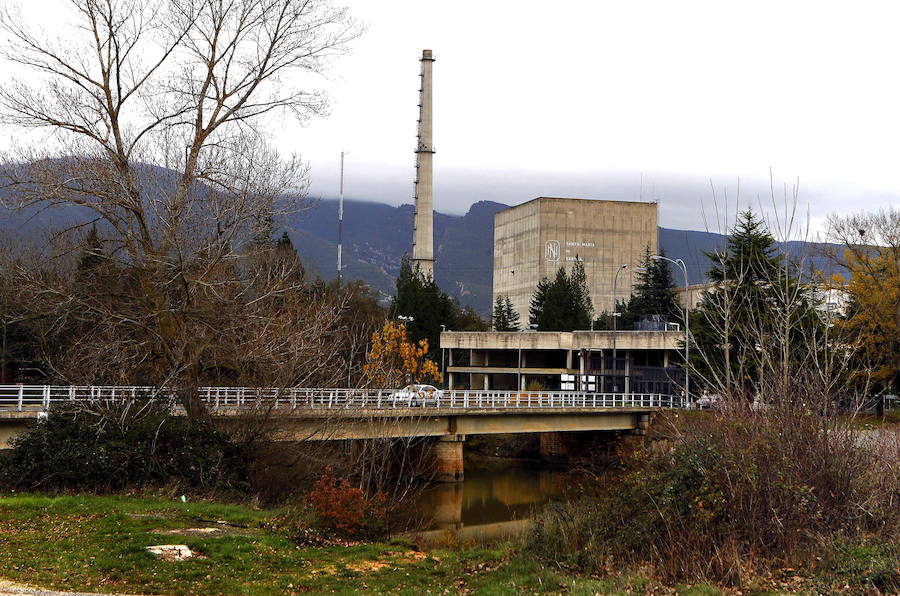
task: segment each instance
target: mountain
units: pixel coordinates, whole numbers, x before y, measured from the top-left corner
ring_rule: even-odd
[[[494,214],[510,206],[492,201],[480,201],[473,204],[465,215],[459,216],[435,212],[434,229],[436,264],[436,280],[439,286],[464,305],[471,306],[484,317],[490,314],[492,299],[493,233]],[[413,207],[409,205],[394,206],[358,200],[345,200],[344,219],[344,279],[363,279],[371,286],[387,295],[392,293],[401,257],[410,250]],[[287,226],[293,242],[304,260],[310,263],[327,279],[335,278],[337,229],[337,200],[321,199],[317,206],[292,218]],[[703,282],[712,262],[704,255],[725,246],[724,235],[708,232],[670,229],[660,227],[659,244],[669,258],[685,261],[690,284]],[[830,265],[820,251],[825,245],[803,242],[787,242],[783,248],[791,257],[804,259],[808,267],[829,270]],[[681,284],[681,272],[675,271],[675,280]]]
[[[472,307],[483,316],[490,315],[492,299],[493,216],[509,206],[498,202],[480,201],[472,204],[465,216],[434,213],[434,234],[436,262],[436,282],[462,304]],[[410,250],[413,205],[395,206],[350,198],[344,204],[344,223],[343,276],[345,280],[362,279],[386,299],[394,292],[394,283],[402,256]],[[321,198],[309,209],[299,212],[282,222],[309,273],[330,280],[336,278],[336,257],[338,200]],[[690,283],[701,283],[711,265],[705,253],[724,246],[724,236],[715,233],[659,228],[659,245],[671,259],[683,259],[687,267]],[[36,208],[13,212],[0,210],[0,229],[16,229],[32,237],[50,228],[89,220],[90,213],[83,209],[58,207],[44,210]],[[783,248],[792,258],[804,257],[810,265],[830,272],[830,265],[820,251],[824,245],[800,242],[787,242]],[[0,205],[3,198],[10,198],[8,189],[0,189]],[[148,177],[165,176],[165,172],[149,171]],[[681,283],[681,272],[675,271],[675,279]]]

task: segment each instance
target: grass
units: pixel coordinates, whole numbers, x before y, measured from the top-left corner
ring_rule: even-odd
[[[153,594],[407,594],[411,595],[472,593],[486,596],[516,594],[623,594],[662,593],[689,596],[715,596],[726,592],[707,584],[665,588],[642,574],[589,578],[546,567],[509,545],[493,548],[435,549],[425,554],[400,541],[328,547],[299,547],[282,535],[266,529],[267,522],[280,512],[209,502],[183,502],[134,497],[81,495],[71,496],[0,495],[0,574],[7,579],[60,590]],[[830,564],[838,580],[865,572],[874,580],[889,572],[894,551],[873,551],[848,548],[845,557]],[[144,551],[145,545],[183,543],[202,556],[179,562],[165,562]],[[223,521],[247,527],[216,535],[169,535],[164,531],[202,526],[198,519]]]

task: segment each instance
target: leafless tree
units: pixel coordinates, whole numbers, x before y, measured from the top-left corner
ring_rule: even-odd
[[[67,368],[82,367],[82,380],[104,367],[106,377],[141,371],[142,381],[177,387],[184,407],[195,418],[205,414],[194,390],[212,367],[236,372],[253,366],[274,381],[299,383],[332,366],[333,351],[324,338],[341,309],[340,299],[323,304],[306,295],[293,268],[261,267],[260,260],[271,263],[273,248],[266,241],[272,219],[307,207],[307,169],[296,155],[283,160],[265,141],[262,128],[267,115],[286,112],[302,120],[325,111],[324,94],[299,86],[312,75],[322,75],[333,57],[344,52],[361,30],[344,10],[323,0],[71,0],[75,21],[62,41],[37,34],[10,8],[0,13],[0,26],[7,36],[4,57],[29,71],[30,78],[5,80],[0,96],[3,118],[10,125],[47,132],[44,140],[5,154],[0,184],[15,195],[15,207],[64,209],[73,222],[49,236],[43,268],[18,267],[20,284],[50,319],[50,328],[77,323],[81,340]],[[76,265],[86,228],[94,224],[101,238],[106,277],[86,279]]]

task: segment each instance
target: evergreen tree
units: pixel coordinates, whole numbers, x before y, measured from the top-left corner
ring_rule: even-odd
[[[752,399],[761,374],[773,374],[790,366],[792,344],[805,345],[803,334],[819,333],[821,325],[808,290],[801,285],[798,268],[787,262],[778,252],[775,240],[763,223],[749,210],[741,213],[722,250],[706,254],[715,263],[706,275],[717,284],[713,291],[706,292],[691,319],[691,332],[696,349],[692,351],[692,367],[717,388],[743,394],[748,399]]]
[[[589,329],[592,309],[583,268],[577,261],[572,276],[567,275],[564,268],[560,268],[552,282],[545,278],[537,286],[530,305],[530,323],[542,331],[571,331],[579,329]]]
[[[280,269],[285,279],[292,283],[299,284],[303,282],[305,278],[305,269],[299,256],[287,232],[283,231],[282,236],[276,241],[274,249],[273,260],[274,265]]]
[[[663,259],[652,259],[648,246],[641,263],[641,269],[637,274],[637,282],[633,289],[633,293],[630,299],[619,304],[616,311],[622,313],[618,323],[621,329],[631,329],[634,323],[643,317],[653,315],[660,315],[670,322],[683,322],[683,310],[679,303],[674,288],[675,282],[668,262]],[[661,250],[660,255],[665,257],[665,252]]]
[[[575,306],[577,310],[578,318],[577,322],[582,329],[588,327],[593,316],[594,312],[583,261],[576,255],[575,263],[569,276],[569,282]],[[582,314],[586,314],[587,318],[587,323],[585,326]]]
[[[81,251],[81,255],[78,265],[78,270],[83,274],[93,274],[107,259],[104,253],[103,244],[97,232],[96,226],[92,226],[85,239]]]
[[[519,316],[513,307],[511,301],[508,296],[498,296],[495,302],[492,318],[495,331],[519,331]]]
[[[409,257],[404,255],[396,284],[396,295],[391,307],[391,317],[412,317],[412,321],[406,321],[406,326],[412,337],[417,342],[425,338],[429,345],[428,358],[440,362],[439,338],[442,324],[448,329],[454,329],[459,315],[459,308],[456,302],[439,288],[431,276],[425,276],[418,266],[414,267]]]

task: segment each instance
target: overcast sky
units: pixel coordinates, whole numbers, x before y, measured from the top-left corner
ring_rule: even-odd
[[[802,211],[808,207],[815,225],[827,214],[897,204],[900,193],[900,36],[896,32],[900,10],[898,2],[752,1],[459,1],[445,2],[351,0],[348,6],[369,27],[350,55],[334,63],[332,80],[325,85],[332,99],[331,114],[302,128],[285,121],[277,139],[281,147],[299,151],[311,163],[313,192],[336,196],[339,151],[347,149],[346,195],[398,204],[411,201],[419,59],[422,48],[434,49],[435,208],[457,214],[482,198],[516,204],[540,195],[660,200],[662,226],[703,229],[701,202],[710,215],[713,200],[709,181],[732,194],[741,178],[745,203],[768,198],[768,171],[773,168],[779,191],[799,178]]]
[[[808,209],[816,229],[826,215],[900,204],[900,34],[900,2],[885,2],[632,0],[556,1],[457,0],[450,2],[348,0],[350,13],[368,28],[349,54],[333,63],[329,80],[318,81],[331,97],[330,114],[301,126],[287,117],[270,123],[274,141],[284,152],[298,152],[311,164],[312,190],[315,195],[337,196],[339,152],[347,150],[346,196],[398,204],[412,201],[419,65],[422,48],[434,50],[435,209],[461,214],[476,200],[491,200],[514,204],[539,196],[659,200],[661,226],[719,231],[711,186],[733,199],[740,179],[743,205],[769,205],[768,173],[771,166],[779,196],[799,179],[801,213]],[[55,30],[58,0],[23,1],[28,16]]]

